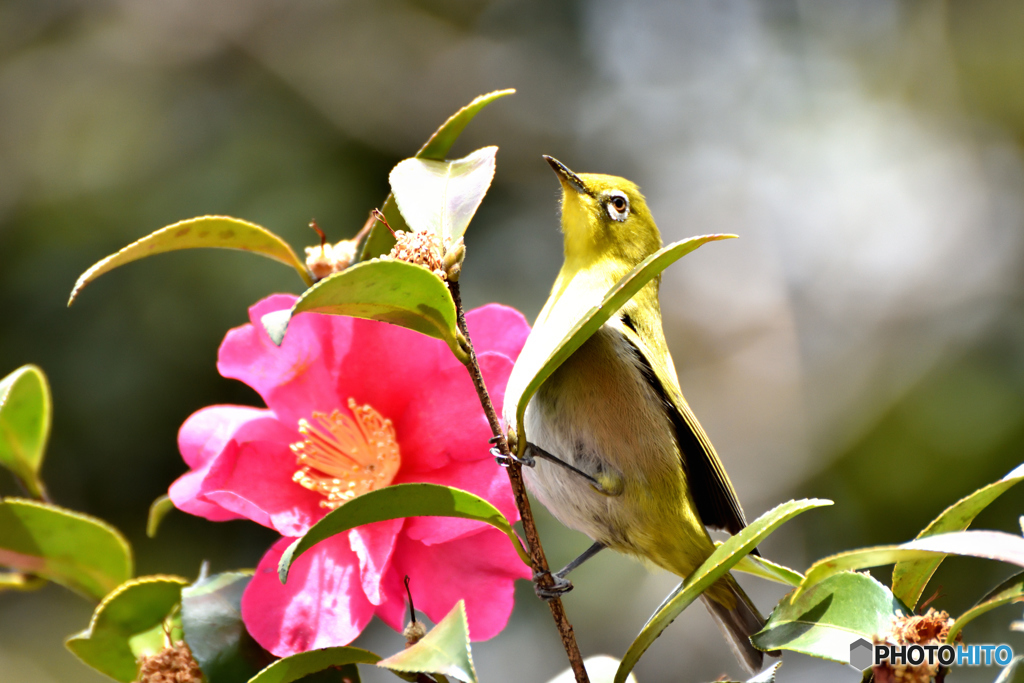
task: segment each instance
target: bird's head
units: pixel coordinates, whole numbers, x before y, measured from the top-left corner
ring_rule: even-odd
[[[562,207],[562,230],[564,235],[566,263],[583,269],[610,260],[618,260],[632,267],[661,247],[660,233],[636,184],[621,177],[599,174],[576,174],[555,158],[543,156],[557,174],[563,190]]]

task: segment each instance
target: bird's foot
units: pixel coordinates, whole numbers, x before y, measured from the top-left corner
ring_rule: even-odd
[[[513,453],[507,455],[503,453],[495,446],[490,449],[490,454],[494,457],[496,462],[503,467],[508,467],[514,463],[527,467],[534,467],[536,462],[532,455],[527,451],[521,458]],[[493,444],[499,437],[495,437],[488,441]]]
[[[535,572],[533,576],[534,589],[537,596],[541,599],[547,602],[560,598],[563,594],[573,590],[573,585],[569,580],[558,573],[544,572]],[[552,581],[551,586],[545,586],[540,583],[543,576],[550,576]]]

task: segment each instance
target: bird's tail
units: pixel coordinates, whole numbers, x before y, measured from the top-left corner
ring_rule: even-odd
[[[758,672],[762,669],[764,653],[754,647],[750,641],[750,636],[762,629],[765,621],[750,599],[731,576],[727,574],[701,596],[711,615],[725,636],[738,660],[753,674]],[[733,603],[732,608],[722,603]]]

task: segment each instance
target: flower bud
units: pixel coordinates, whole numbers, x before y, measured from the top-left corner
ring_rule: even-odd
[[[447,279],[453,282],[457,282],[461,272],[461,266],[465,258],[466,249],[464,243],[463,238],[459,237],[445,252],[442,261],[447,275]]]

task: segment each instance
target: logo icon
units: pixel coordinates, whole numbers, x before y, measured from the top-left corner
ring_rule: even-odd
[[[864,670],[873,664],[873,645],[862,637],[850,644],[850,650],[849,661],[852,666],[860,670]]]

